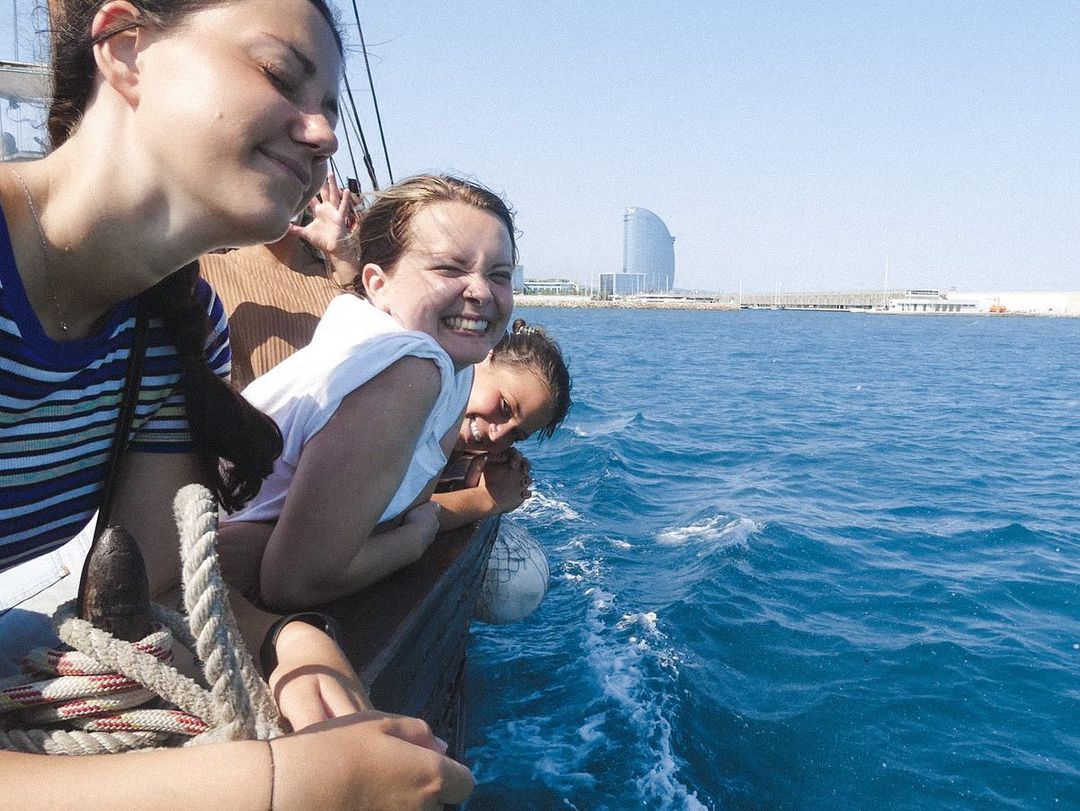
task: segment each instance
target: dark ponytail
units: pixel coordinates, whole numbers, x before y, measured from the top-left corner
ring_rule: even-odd
[[[93,88],[96,69],[90,34],[91,21],[100,3],[87,0],[49,0],[51,67],[53,87],[47,122],[47,127],[52,148],[56,148],[66,141],[81,119]]]
[[[204,306],[197,295],[198,263],[194,262],[165,278],[146,293],[150,314],[162,319],[179,355],[181,367],[180,385],[197,455],[203,467],[206,479],[221,505],[229,511],[236,511],[255,495],[283,449],[282,435],[273,420],[259,411],[210,369],[205,357],[205,344],[212,326]],[[220,463],[222,458],[229,463],[224,474]]]

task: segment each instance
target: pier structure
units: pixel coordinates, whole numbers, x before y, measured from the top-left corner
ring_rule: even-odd
[[[723,300],[736,299],[743,307],[824,310],[867,310],[873,307],[886,306],[888,301],[904,296],[905,290],[852,291],[836,292],[744,293],[740,296],[724,295]]]

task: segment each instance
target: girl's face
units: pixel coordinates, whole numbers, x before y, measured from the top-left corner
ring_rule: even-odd
[[[505,224],[494,214],[455,200],[428,205],[413,217],[409,242],[395,266],[389,270],[370,263],[362,269],[362,277],[369,301],[391,315],[407,329],[421,331],[431,335],[447,353],[459,370],[483,360],[503,335],[513,307],[512,286],[513,256],[510,237]]]
[[[551,422],[554,404],[549,387],[533,370],[526,366],[498,363],[491,354],[477,366],[473,384],[460,433],[458,449],[496,454],[506,451],[515,443],[525,439]]]
[[[157,172],[178,221],[188,214],[234,244],[277,239],[285,232],[289,221],[316,192],[325,177],[327,159],[336,148],[337,86],[343,64],[330,26],[309,0],[241,0],[190,14],[179,26],[161,32],[149,27],[138,30],[151,43],[140,53],[138,97],[134,122],[152,156],[151,170]]]

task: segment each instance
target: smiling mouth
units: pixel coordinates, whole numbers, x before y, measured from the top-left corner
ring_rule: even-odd
[[[310,174],[306,172],[299,162],[260,148],[259,152],[268,159],[276,164],[284,170],[290,175],[306,190],[310,182]]]
[[[445,325],[453,330],[461,330],[480,333],[486,333],[490,325],[490,321],[479,319],[474,319],[463,317],[448,317],[441,320]]]
[[[474,442],[481,444],[483,443],[483,437],[479,429],[475,418],[470,418],[468,422],[469,431]]]

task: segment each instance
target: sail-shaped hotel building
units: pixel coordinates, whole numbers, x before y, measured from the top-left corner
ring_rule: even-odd
[[[664,222],[653,211],[640,207],[629,207],[624,214],[624,250],[623,273],[643,277],[645,292],[671,291],[673,287],[675,263],[674,258],[674,240]]]

